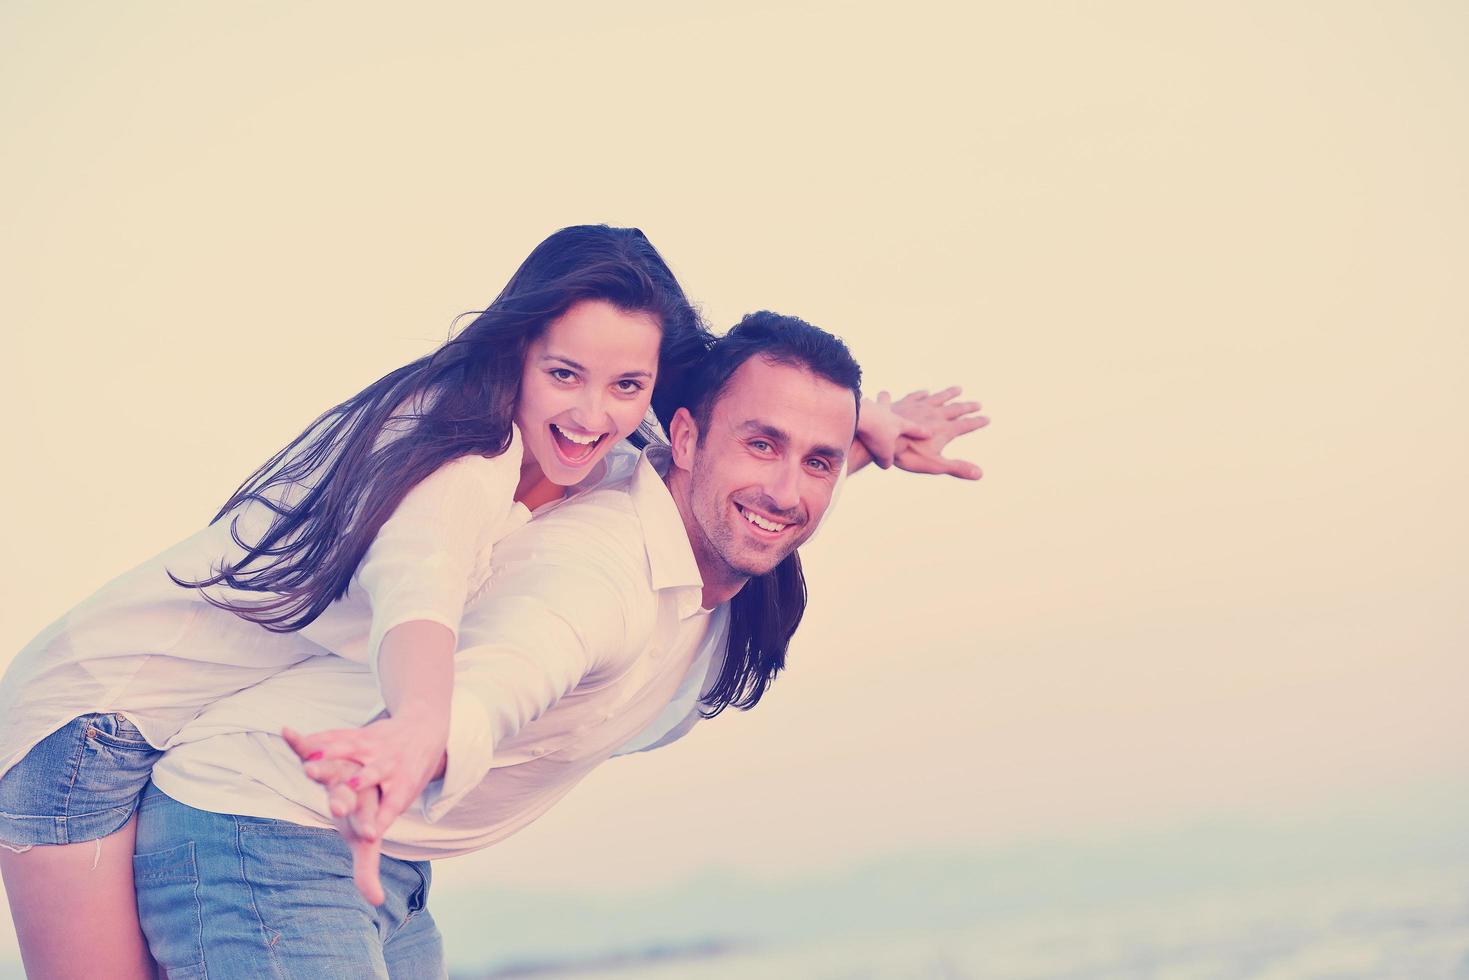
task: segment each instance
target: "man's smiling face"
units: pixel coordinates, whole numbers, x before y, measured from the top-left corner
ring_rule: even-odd
[[[708,589],[715,579],[741,580],[768,573],[812,534],[829,505],[836,480],[854,436],[856,421],[855,393],[797,366],[775,362],[757,354],[738,367],[710,410],[706,427],[694,437],[694,424],[682,409],[684,426],[674,426],[674,464],[689,472],[684,519]]]

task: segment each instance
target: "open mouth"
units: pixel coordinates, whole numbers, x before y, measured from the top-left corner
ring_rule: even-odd
[[[607,437],[607,433],[596,434],[584,433],[564,428],[552,422],[549,426],[552,436],[552,441],[559,455],[566,464],[575,466],[587,462],[596,451],[598,447]]]
[[[775,538],[794,525],[775,521],[735,503],[734,505],[736,509],[748,524],[763,536]]]

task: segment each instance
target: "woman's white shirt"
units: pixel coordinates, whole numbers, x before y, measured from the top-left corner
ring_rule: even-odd
[[[522,439],[513,426],[511,446],[499,457],[467,456],[448,461],[410,490],[381,529],[359,565],[348,593],[298,633],[276,633],[210,604],[199,590],[177,586],[168,575],[197,579],[244,553],[232,536],[232,526],[247,541],[256,540],[271,516],[263,504],[251,503],[115,579],[40,633],[19,653],[0,681],[0,776],[41,740],[78,715],[101,711],[125,712],[151,744],[166,749],[170,738],[201,709],[307,658],[329,653],[373,665],[383,636],[396,625],[418,619],[439,622],[457,634],[464,604],[486,585],[494,543],[530,519],[530,512],[512,499],[521,474]],[[215,588],[208,591],[216,598],[251,598],[251,593]]]

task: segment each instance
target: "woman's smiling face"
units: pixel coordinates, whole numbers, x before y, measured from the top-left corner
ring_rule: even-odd
[[[566,487],[581,482],[616,443],[637,428],[647,412],[655,382],[661,338],[661,326],[653,316],[642,312],[628,313],[603,300],[584,300],[573,305],[530,344],[526,352],[514,421],[521,430],[526,454],[534,458],[547,480]]]

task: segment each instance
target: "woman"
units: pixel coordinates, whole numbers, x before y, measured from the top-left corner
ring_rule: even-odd
[[[709,338],[669,267],[639,230],[579,225],[553,234],[532,252],[489,308],[434,353],[394,371],[327,413],[250,477],[229,499],[209,527],[110,584],[40,634],[14,661],[0,686],[0,861],[29,976],[75,976],[103,961],[120,977],[154,975],[132,908],[133,812],[157,751],[201,707],[302,659],[327,652],[373,663],[409,758],[442,754],[457,619],[467,597],[483,585],[492,544],[542,505],[594,474],[614,444],[636,432],[654,398],[654,382],[670,383],[705,350]]]

